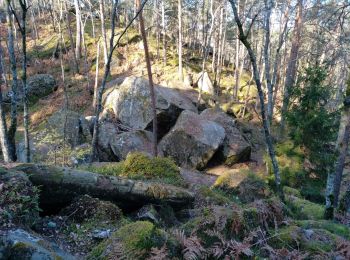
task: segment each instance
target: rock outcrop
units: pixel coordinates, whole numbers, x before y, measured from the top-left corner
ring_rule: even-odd
[[[175,125],[167,135],[162,140],[159,145],[159,149],[162,155],[172,157],[179,166],[200,169],[204,168],[222,143],[225,137],[225,131],[223,127],[216,123],[205,119],[199,115],[190,111],[183,111],[179,117]]]
[[[40,260],[54,260],[58,259],[73,260],[77,258],[64,251],[57,246],[57,245],[47,241],[40,236],[34,233],[29,232],[22,229],[16,229],[14,230],[0,231],[0,259],[17,259]]]
[[[129,152],[143,152],[148,154],[152,154],[152,133],[148,131],[142,130],[133,130],[135,131],[125,132],[120,134],[116,136],[110,140],[110,144],[113,154],[117,157],[118,161],[125,160]]]
[[[143,78],[133,77],[127,77],[121,85],[109,89],[104,96],[104,110],[103,114],[108,117],[111,113],[117,119],[124,125],[135,130],[143,130],[152,128],[152,121],[153,119],[149,84],[147,80]],[[159,86],[155,86],[157,114],[159,134],[160,137],[164,135],[171,127],[175,122],[180,113],[184,110],[188,110],[196,112],[197,110],[191,100],[183,95],[179,91],[158,85]]]
[[[245,140],[236,124],[235,119],[231,117],[221,110],[219,109],[212,108],[205,110],[200,114],[202,118],[213,121],[217,123],[222,126],[225,130],[226,135],[224,140],[216,155],[217,157],[216,159],[220,161],[224,161],[226,165],[230,166],[238,162],[246,161],[250,159],[251,149],[251,145]]]

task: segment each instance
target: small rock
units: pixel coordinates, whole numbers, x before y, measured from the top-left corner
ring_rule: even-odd
[[[159,215],[157,211],[154,207],[153,205],[145,205],[139,210],[137,214],[137,218],[140,220],[147,220],[157,224],[161,221],[160,220]]]
[[[50,223],[49,221],[47,225],[48,227],[49,228],[55,229],[57,226],[58,225],[54,222],[50,221]]]
[[[98,239],[104,239],[110,237],[111,233],[111,230],[109,229],[105,230],[95,230],[93,233],[93,238]]]
[[[304,232],[307,239],[310,240],[311,239],[313,234],[314,234],[314,231],[311,229],[306,229]]]

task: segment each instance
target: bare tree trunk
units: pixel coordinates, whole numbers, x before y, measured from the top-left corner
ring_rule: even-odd
[[[68,8],[67,7],[67,3],[65,0],[64,4],[65,2],[66,21],[67,20],[66,24],[68,31],[69,38],[70,42],[70,46],[73,59],[74,63],[74,67],[75,73],[79,73],[79,65],[77,60],[76,57],[74,49],[74,45],[73,34],[71,26],[71,22],[72,20],[70,12]]]
[[[5,163],[11,162],[10,150],[8,138],[6,120],[5,113],[3,107],[3,101],[1,85],[2,81],[0,76],[0,137],[1,149],[3,154],[3,158]],[[0,63],[2,63],[2,47],[0,44]],[[2,66],[0,66],[0,74],[1,76],[3,72],[2,70]]]
[[[273,101],[273,86],[271,82],[270,69],[270,20],[272,8],[272,1],[270,0],[265,0],[265,38],[264,53],[265,73],[267,88],[268,97],[267,106],[267,116],[269,124],[271,125],[272,121],[272,113],[273,107],[272,109]]]
[[[235,0],[229,0],[231,4],[233,11],[235,19],[239,32],[239,38],[242,43],[246,48],[249,54],[250,58],[253,68],[253,72],[255,81],[258,91],[260,102],[261,114],[264,131],[268,153],[272,163],[275,179],[275,183],[278,195],[283,201],[284,199],[283,190],[281,184],[281,179],[278,164],[276,159],[275,152],[271,136],[268,122],[267,117],[265,112],[264,95],[259,75],[258,67],[257,66],[256,57],[252,49],[251,45],[247,39],[249,33],[249,29],[245,35],[243,28],[237,9]],[[254,18],[250,27],[250,29],[254,22]]]
[[[27,0],[19,0],[19,2],[22,12],[21,20],[20,21],[14,9],[11,10],[13,14],[16,19],[22,38],[22,56],[23,54],[22,63],[22,72],[23,96],[23,100],[24,114],[23,118],[24,124],[24,130],[25,152],[25,161],[30,163],[30,152],[29,129],[29,117],[28,98],[27,75],[27,52],[26,47],[27,49],[26,42],[26,18],[28,9]]]
[[[100,0],[100,12],[101,28],[102,36],[103,42],[102,40],[103,45],[104,57],[104,63],[106,64],[108,59],[108,55],[107,40],[105,24],[105,15],[104,4],[104,0]]]
[[[285,125],[285,117],[289,104],[289,99],[290,91],[294,84],[296,76],[297,68],[298,55],[301,42],[302,19],[303,13],[303,0],[298,0],[297,7],[298,7],[297,12],[293,34],[292,40],[292,44],[290,56],[286,73],[286,79],[284,89],[283,105],[282,105],[280,129],[281,134],[283,134]]]
[[[150,89],[152,105],[153,121],[153,156],[157,156],[158,155],[157,146],[157,118],[156,101],[154,88],[152,76],[151,64],[148,49],[146,34],[144,26],[142,11],[141,11],[139,15],[139,20],[141,33],[143,41],[146,62]],[[137,0],[137,6],[139,9],[141,5],[140,0]],[[181,0],[179,0],[179,5],[180,3]]]
[[[79,0],[74,0],[75,9],[76,15],[76,44],[75,51],[76,59],[79,60],[80,60],[81,56],[82,42],[82,23],[81,19],[80,2]]]
[[[179,32],[178,39],[178,50],[179,68],[179,77],[180,81],[183,81],[183,72],[182,55],[182,18],[182,0],[178,0],[178,28]]]
[[[240,80],[239,67],[240,42],[238,35],[239,33],[237,27],[237,35],[235,53],[235,84],[234,95],[234,99],[238,100],[238,92]],[[240,12],[240,5],[238,0],[237,8],[238,16]]]
[[[96,109],[97,96],[98,88],[98,83],[99,67],[99,62],[100,46],[100,40],[98,40],[97,43],[97,47],[96,62],[96,66],[95,79],[94,88],[93,105],[92,103],[94,109]]]
[[[162,0],[162,22],[163,38],[163,62],[165,67],[167,63],[167,59],[166,42],[166,30],[165,13],[165,0]]]
[[[6,0],[7,13],[8,35],[8,49],[10,62],[11,66],[12,80],[12,86],[11,91],[12,89],[11,104],[11,122],[8,131],[8,139],[9,143],[11,160],[16,161],[17,157],[16,154],[15,137],[17,129],[17,91],[18,85],[17,66],[15,52],[15,47],[13,31],[12,14],[10,7],[10,0]]]
[[[273,115],[274,106],[278,89],[280,81],[280,75],[279,75],[281,68],[281,63],[280,65],[281,60],[281,56],[280,52],[283,45],[284,44],[287,32],[287,29],[289,18],[290,0],[288,0],[286,6],[287,4],[284,14],[283,18],[283,22],[281,25],[280,33],[277,47],[275,55],[273,70],[272,81],[273,90],[274,94],[272,102],[271,118]]]

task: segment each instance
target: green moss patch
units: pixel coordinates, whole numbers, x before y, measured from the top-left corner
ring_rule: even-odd
[[[89,259],[117,259],[126,257],[129,259],[143,259],[148,254],[152,247],[154,247],[163,242],[161,238],[161,233],[151,222],[145,221],[138,221],[126,224],[113,234],[111,238],[101,243],[92,250],[88,258]]]
[[[140,180],[145,180],[156,181],[161,183],[174,185],[177,186],[186,186],[185,182],[180,173],[179,169],[174,162],[174,161],[169,158],[157,157],[153,158],[145,154],[138,152],[128,154],[128,155],[125,161],[117,163],[108,163],[99,165],[95,165],[84,167],[84,171],[85,170],[101,174],[117,176],[124,177],[131,179]]]
[[[323,229],[328,231],[336,235],[341,236],[346,239],[350,240],[350,229],[348,226],[333,222],[334,221],[322,220],[315,221],[313,220],[302,220],[298,221],[295,221],[296,224],[301,227],[305,229]]]
[[[247,170],[234,171],[234,172],[230,171],[220,176],[216,181],[213,186],[214,187],[223,191],[229,194],[236,195],[238,196],[240,200],[244,203],[252,202],[256,199],[260,199],[268,197],[270,192],[266,182],[254,173]]]
[[[290,195],[291,196],[286,196],[286,203],[287,205],[290,209],[293,214],[293,218],[300,219],[319,220],[323,219],[324,213],[324,208],[323,206],[301,198]]]

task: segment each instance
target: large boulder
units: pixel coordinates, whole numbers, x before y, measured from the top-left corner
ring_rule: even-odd
[[[197,83],[197,87],[198,85],[199,90],[205,93],[207,93],[211,95],[213,95],[215,94],[215,90],[212,82],[209,76],[208,72],[203,72],[205,73],[200,73],[198,76]]]
[[[27,84],[28,90],[28,96],[29,100],[37,99],[48,95],[53,92],[57,89],[57,85],[55,80],[53,76],[49,74],[37,74],[28,78]]]
[[[117,135],[121,133],[121,131],[115,123],[106,121],[107,120],[102,120],[104,121],[99,122],[98,146],[98,152],[99,160],[102,161],[117,161],[117,157],[114,154],[111,148],[111,145],[112,141]]]
[[[222,143],[225,137],[225,131],[223,127],[216,123],[205,119],[196,113],[189,111],[183,111],[179,117],[175,125],[167,135],[162,140],[159,145],[160,152],[165,156],[170,156],[175,160],[177,164],[183,167],[200,169],[204,168]]]
[[[118,159],[120,161],[125,160],[129,152],[135,152],[135,151],[147,153],[152,155],[152,133],[148,131],[142,130],[133,130],[135,131],[125,132],[114,137],[110,142],[111,149],[113,153]]]
[[[249,143],[245,140],[237,126],[235,119],[228,115],[220,109],[211,108],[205,110],[201,113],[201,117],[207,120],[210,120],[215,122],[222,126],[225,130],[226,135],[224,141],[218,151],[216,155],[219,161],[224,161],[226,165],[232,165],[235,163],[249,160],[251,152],[251,147]]]
[[[40,236],[34,233],[30,233],[22,229],[16,229],[14,230],[0,231],[0,259],[12,259],[35,260],[54,260],[59,259],[72,260],[77,258],[59,248],[57,245],[47,241]]]
[[[60,110],[52,115],[47,121],[46,129],[50,130],[52,135],[63,140],[65,137],[67,143],[74,147],[80,144],[91,141],[91,134],[87,125],[88,124],[84,118],[78,113],[73,111],[67,110]]]
[[[148,80],[141,78],[132,76],[125,79],[121,85],[108,89],[104,96],[104,110],[103,115],[107,116],[111,114],[121,122],[125,126],[135,130],[140,130],[151,129],[153,118],[149,84]],[[174,123],[175,123],[178,116],[183,110],[190,110],[196,112],[196,108],[190,99],[181,94],[181,92],[173,89],[157,85],[155,86],[156,102],[158,125],[158,133],[160,137],[167,133]]]

